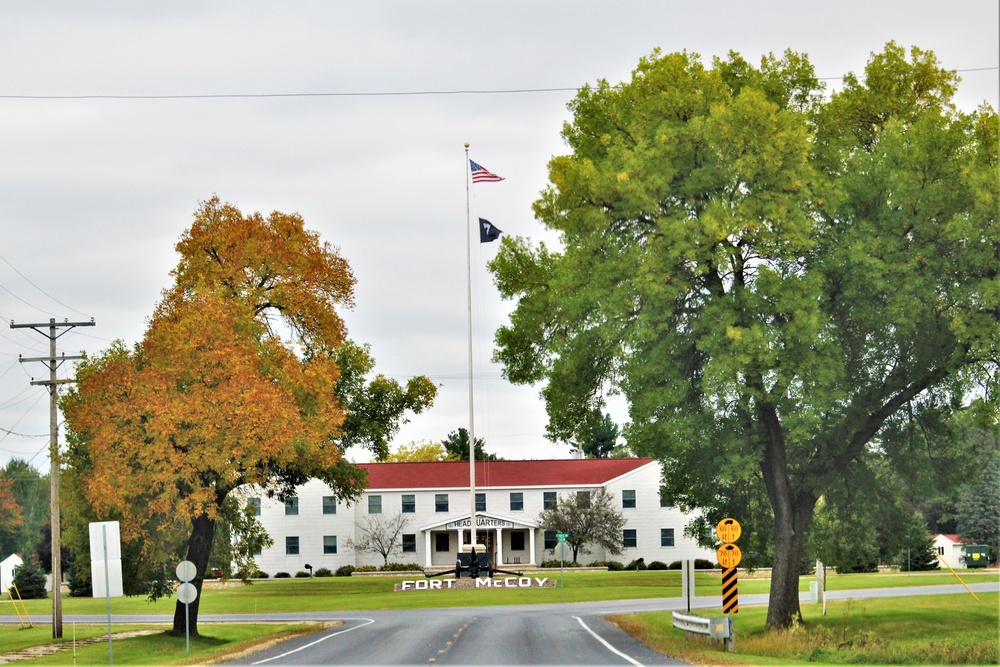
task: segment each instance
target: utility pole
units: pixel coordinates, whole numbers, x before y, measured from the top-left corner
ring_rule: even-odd
[[[72,322],[66,321],[59,323],[53,318],[47,323],[10,324],[10,328],[31,328],[49,339],[49,355],[45,357],[19,357],[19,362],[46,362],[49,368],[49,380],[32,380],[31,385],[48,386],[50,395],[50,501],[51,523],[51,571],[53,604],[52,609],[52,637],[57,640],[63,636],[62,628],[61,563],[61,534],[59,494],[59,463],[57,406],[58,400],[58,385],[75,381],[68,379],[59,380],[56,376],[57,369],[64,361],[82,359],[81,355],[73,356],[56,356],[56,340],[72,328],[80,326],[95,326],[94,319],[87,322]],[[58,334],[57,329],[66,329]]]

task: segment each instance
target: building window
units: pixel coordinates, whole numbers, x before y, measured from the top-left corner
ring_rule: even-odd
[[[633,548],[637,547],[637,533],[635,529],[623,529],[623,547],[628,548]]]
[[[556,547],[558,542],[555,531],[544,531],[544,535],[543,540],[544,540],[543,549],[548,550],[554,550]]]
[[[674,536],[674,528],[662,528],[661,531],[661,547],[675,547]]]
[[[552,491],[543,492],[543,509],[548,510],[555,509],[557,504],[557,496],[556,492]]]
[[[254,497],[248,497],[247,500],[247,506],[252,508],[253,516],[261,516],[261,502],[260,498]]]
[[[285,515],[299,515],[299,501],[298,497],[291,497],[284,500],[285,508]]]
[[[590,491],[577,491],[577,500],[578,504],[582,507],[590,507],[591,493]]]
[[[476,501],[475,503],[477,512],[486,512],[486,493],[476,493]]]
[[[416,534],[402,534],[402,552],[416,552]]]
[[[666,508],[670,507],[669,503],[668,502],[661,492],[659,497],[660,501],[660,507],[662,508]]]
[[[435,533],[435,552],[446,552],[450,551],[450,534],[446,532]]]
[[[449,501],[448,494],[435,494],[435,512],[449,512]]]
[[[525,531],[512,531],[510,534],[510,547],[511,551],[525,551]]]
[[[510,511],[523,511],[524,507],[523,506],[523,492],[510,492]]]
[[[336,497],[332,496],[322,496],[322,511],[324,515],[331,515],[337,513],[337,508]]]
[[[415,494],[403,494],[401,498],[401,513],[415,513]]]
[[[382,500],[381,495],[368,495],[368,514],[382,514]]]
[[[299,555],[299,536],[285,536],[285,551],[286,555]]]
[[[628,508],[636,508],[636,494],[635,490],[622,490],[622,507],[627,509]]]
[[[943,546],[939,546],[938,548],[937,546],[937,551],[938,555],[943,556],[945,550]]]
[[[337,536],[323,536],[323,554],[337,554]]]

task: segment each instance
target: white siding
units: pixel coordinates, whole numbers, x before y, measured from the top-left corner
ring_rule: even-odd
[[[431,564],[435,566],[453,566],[459,548],[457,531],[443,528],[446,522],[470,515],[471,503],[468,488],[416,489],[369,489],[354,506],[339,503],[336,515],[323,515],[321,497],[333,494],[322,481],[313,480],[298,488],[298,516],[286,516],[283,502],[262,498],[260,520],[274,541],[274,545],[256,557],[258,567],[272,576],[278,572],[296,573],[304,570],[307,563],[315,570],[324,567],[334,571],[342,565],[382,565],[381,555],[356,553],[347,548],[348,540],[353,537],[355,525],[367,516],[369,495],[381,495],[383,515],[401,513],[403,494],[415,496],[415,512],[406,514],[411,520],[403,532],[415,535],[416,551],[392,555],[389,561],[425,565],[429,541]],[[617,555],[608,554],[602,549],[591,546],[593,553],[579,555],[580,562],[587,563],[599,560],[618,560],[625,563],[642,556],[647,563],[658,560],[668,564],[681,559],[702,558],[714,561],[715,552],[699,548],[694,541],[683,537],[684,526],[692,519],[674,508],[659,507],[660,466],[653,462],[604,484],[627,519],[626,528],[636,530],[637,546]],[[543,508],[544,491],[555,491],[559,497],[582,490],[595,490],[598,486],[479,487],[478,492],[486,494],[486,514],[515,523],[514,529],[505,528],[500,531],[501,551],[506,564],[530,564],[530,537],[535,539],[535,563],[556,557],[552,550],[543,550],[544,530],[534,527]],[[526,530],[524,549],[516,552],[510,550],[512,530]],[[323,554],[324,535],[336,535],[338,544],[338,554]],[[285,537],[299,537],[299,555],[285,555]],[[671,547],[661,547],[660,535],[663,528],[673,528],[675,544]],[[621,508],[623,490],[635,490],[636,508]],[[449,533],[449,552],[436,552],[437,533]],[[510,495],[513,491],[523,493],[523,510],[510,510]],[[435,511],[435,496],[440,493],[448,494],[448,512]],[[480,533],[486,532],[495,541],[496,530],[480,528]],[[246,490],[248,496],[261,496]]]

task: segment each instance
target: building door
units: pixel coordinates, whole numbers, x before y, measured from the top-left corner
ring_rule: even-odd
[[[495,531],[477,531],[477,544],[483,544],[486,548],[486,553],[491,554],[491,562],[496,565],[498,562],[496,550],[496,536]]]

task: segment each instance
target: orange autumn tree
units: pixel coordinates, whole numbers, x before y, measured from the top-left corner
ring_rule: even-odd
[[[281,499],[309,478],[323,479],[342,500],[357,499],[364,484],[363,472],[342,458],[344,446],[361,442],[379,455],[407,410],[420,411],[432,402],[435,387],[425,378],[415,378],[405,388],[380,376],[367,383],[364,377],[374,366],[365,347],[350,342],[337,309],[352,306],[354,279],[347,261],[305,227],[300,216],[279,213],[243,215],[237,208],[213,198],[200,206],[192,226],[175,246],[181,258],[172,274],[176,280],[156,308],[142,341],[130,350],[120,343],[77,368],[77,388],[66,395],[62,404],[69,430],[66,483],[82,528],[85,519],[120,520],[128,592],[144,592],[143,583],[155,578],[156,570],[185,558],[196,564],[199,597],[191,606],[191,631],[197,634],[197,611],[216,528],[231,492],[243,484],[259,485]],[[347,423],[354,414],[376,413],[382,419],[378,425]],[[184,604],[176,604],[174,631],[184,633]]]
[[[0,476],[0,532],[10,531],[20,525],[23,521],[22,511],[15,498],[12,490],[13,484],[13,480]]]

